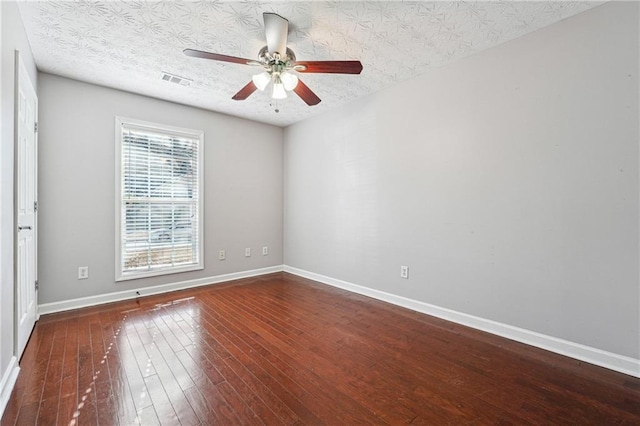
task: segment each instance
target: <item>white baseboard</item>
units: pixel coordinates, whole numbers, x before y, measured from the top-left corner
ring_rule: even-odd
[[[285,265],[283,271],[296,275],[396,305],[480,330],[503,337],[593,364],[636,377],[640,377],[640,360],[550,336],[502,323],[451,310],[415,300],[358,285]]]
[[[276,266],[244,271],[180,282],[141,288],[86,297],[50,303],[42,304],[38,305],[38,315],[53,313],[125,300],[134,299],[140,296],[135,292],[139,292],[141,296],[146,296],[164,293],[207,285],[221,283],[229,281],[283,271],[283,265]]]
[[[17,379],[20,368],[19,368],[17,359],[14,355],[10,361],[8,366],[0,380],[0,419],[3,414]]]

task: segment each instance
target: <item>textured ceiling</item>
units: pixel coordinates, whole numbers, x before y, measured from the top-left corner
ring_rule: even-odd
[[[41,71],[280,126],[289,125],[448,63],[523,35],[598,5],[603,2],[450,2],[348,1],[262,2],[207,1],[191,2],[165,1],[49,1],[19,3],[37,66]],[[300,77],[323,101],[317,106],[309,107],[293,93],[279,103],[280,112],[276,114],[274,102],[265,93],[257,92],[244,102],[230,99],[260,68],[187,57],[181,51],[190,48],[257,60],[258,50],[265,45],[262,15],[265,11],[275,12],[290,20],[289,45],[299,60],[360,60],[365,68],[360,76],[305,74]],[[162,80],[163,71],[194,80],[189,88]]]

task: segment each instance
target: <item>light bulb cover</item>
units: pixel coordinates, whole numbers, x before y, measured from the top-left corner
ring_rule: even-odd
[[[271,75],[266,71],[259,74],[253,75],[252,80],[255,85],[260,91],[264,91],[264,90],[271,80]]]
[[[290,91],[294,89],[297,86],[298,82],[298,77],[295,75],[289,72],[284,71],[286,72],[281,73],[280,78],[284,86],[285,90]]]
[[[285,88],[281,81],[277,80],[274,80],[271,97],[274,99],[284,99],[288,96],[287,95]]]

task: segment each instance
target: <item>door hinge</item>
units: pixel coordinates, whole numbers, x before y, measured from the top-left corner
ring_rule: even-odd
[[[34,132],[37,133],[38,131],[38,122],[34,122]]]
[[[38,209],[38,202],[36,201],[34,201],[34,211],[37,211]]]
[[[37,291],[39,288],[38,280],[35,280],[35,290]]]

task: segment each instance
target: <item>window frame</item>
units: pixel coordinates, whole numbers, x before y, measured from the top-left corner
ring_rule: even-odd
[[[204,269],[204,245],[203,241],[204,215],[204,172],[203,168],[204,160],[204,131],[184,128],[118,116],[115,116],[115,123],[115,243],[115,281],[118,282],[150,277],[167,275]],[[171,134],[177,136],[198,139],[197,161],[198,199],[198,231],[197,236],[198,264],[162,267],[156,269],[141,271],[125,271],[122,256],[123,232],[126,218],[123,212],[123,142],[123,126],[127,126],[158,133]]]

